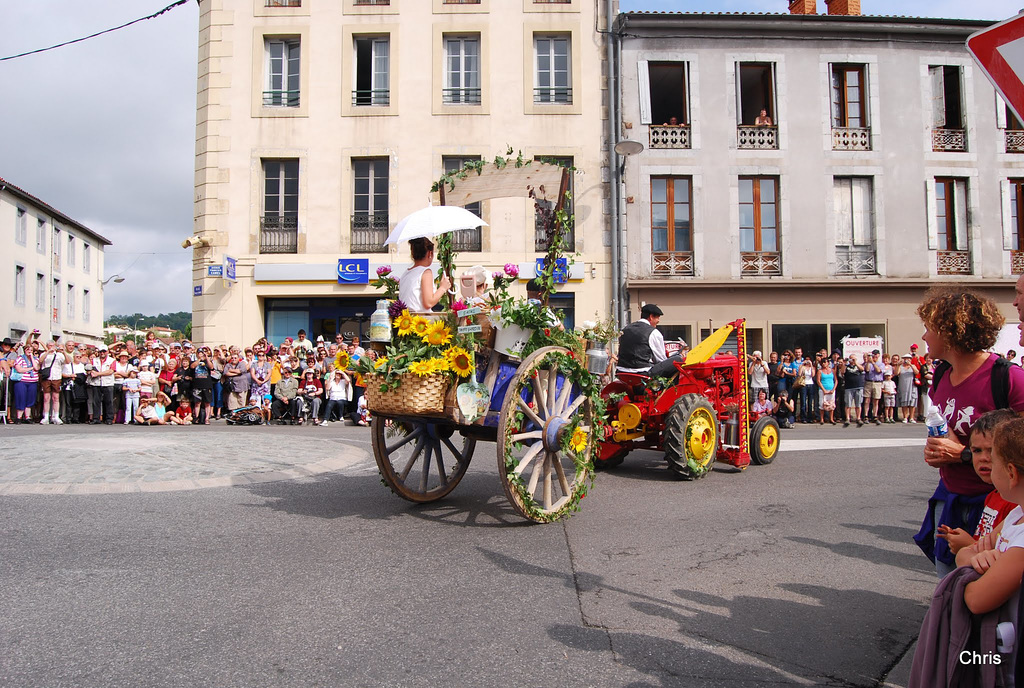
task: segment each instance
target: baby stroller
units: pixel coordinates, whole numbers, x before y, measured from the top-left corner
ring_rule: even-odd
[[[230,412],[225,420],[228,425],[263,425],[267,423],[267,419],[265,415],[265,410],[257,406],[245,406]]]

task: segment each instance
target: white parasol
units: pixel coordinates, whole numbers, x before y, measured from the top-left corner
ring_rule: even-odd
[[[422,237],[430,238],[448,232],[488,225],[480,217],[462,207],[442,205],[432,205],[412,213],[401,220],[396,226],[383,244],[387,245]]]

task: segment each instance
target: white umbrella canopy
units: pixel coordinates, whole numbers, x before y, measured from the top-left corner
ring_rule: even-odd
[[[422,237],[430,238],[448,232],[464,229],[468,229],[488,225],[480,217],[460,206],[432,205],[412,213],[401,220],[396,226],[383,244],[387,245]]]

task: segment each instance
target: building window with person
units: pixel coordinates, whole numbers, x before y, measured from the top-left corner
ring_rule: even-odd
[[[741,149],[775,149],[779,148],[778,137],[778,120],[776,102],[776,65],[772,62],[740,62],[736,64],[737,126],[737,147]]]

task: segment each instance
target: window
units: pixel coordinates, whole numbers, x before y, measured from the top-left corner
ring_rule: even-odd
[[[967,151],[961,81],[961,68],[957,66],[929,66],[932,110],[932,139],[934,151],[947,151],[962,152]]]
[[[548,230],[545,224],[546,213],[535,209],[535,251],[547,251],[549,245]],[[563,208],[571,219],[574,214],[574,184],[573,175],[571,169],[569,170],[568,189],[569,198],[565,200]],[[560,165],[565,168],[570,168],[574,165],[572,157],[539,157],[535,159]],[[568,229],[565,238],[565,250],[570,252],[575,251],[575,224],[573,221]],[[553,210],[557,204],[555,200],[535,201],[535,206],[548,210]]]
[[[61,258],[62,242],[61,231],[54,227],[53,246],[53,268],[59,271],[61,268]]]
[[[873,207],[872,179],[857,177],[834,177],[834,201],[836,260],[836,274],[876,274],[876,258]]]
[[[864,65],[833,64],[832,69],[832,127],[837,128],[863,128],[868,126]]]
[[[47,246],[46,236],[47,232],[46,227],[46,221],[40,217],[37,221],[37,252],[42,254],[46,252],[46,244]]]
[[[779,253],[778,179],[773,177],[739,177],[739,232],[742,269],[742,275],[781,275],[781,257]]]
[[[480,40],[478,36],[464,37],[446,37],[444,41],[445,49],[445,80],[443,99],[444,104],[462,104],[477,105],[481,103],[480,70]]]
[[[687,64],[682,62],[652,62],[646,64],[647,98],[641,98],[641,108],[644,109],[644,100],[649,101],[649,113],[641,112],[642,120],[646,114],[646,122],[661,125],[689,125],[687,86]],[[641,80],[645,75],[641,74]]]
[[[66,262],[67,266],[72,267],[76,265],[76,250],[75,237],[69,233],[67,237],[67,241]]]
[[[389,160],[385,158],[353,159],[354,181],[354,189],[351,246],[351,252],[383,252],[387,250],[383,245],[389,230]]]
[[[269,107],[298,107],[300,103],[300,41],[296,39],[268,39],[265,43],[267,63],[267,78],[263,98],[263,105]]]
[[[23,246],[25,246],[27,239],[27,212],[24,208],[18,207],[16,213],[15,236],[15,242]]]
[[[353,93],[353,106],[388,106],[390,102],[390,52],[389,37],[367,37],[361,36],[355,38],[355,89]]]
[[[51,295],[51,306],[52,310],[51,317],[54,323],[60,323],[60,303],[61,299],[60,280],[54,279],[53,282],[53,287]]]
[[[83,259],[82,267],[84,272],[89,273],[91,270],[91,245],[86,242],[83,242],[83,249],[82,253]]]
[[[651,220],[653,263],[655,273],[661,273],[694,275],[692,249],[691,200],[692,180],[688,177],[651,177]]]
[[[24,267],[16,264],[15,269],[14,298],[15,304],[19,306],[25,306],[26,290],[26,285],[25,281],[26,277],[26,271]]]
[[[66,315],[68,319],[73,319],[75,314],[75,291],[73,285],[69,284],[67,287],[66,308]]]
[[[572,104],[571,51],[569,36],[554,35],[550,36],[537,35],[534,40],[535,52],[535,74],[534,103]]]
[[[458,230],[453,233],[453,244],[454,250],[461,252],[482,250],[482,227],[471,228]],[[479,157],[444,157],[443,162],[445,173],[449,173],[461,170],[467,162],[479,160]],[[476,202],[465,206],[466,209],[481,217],[481,202]]]
[[[91,295],[89,289],[83,289],[82,308],[82,319],[87,323],[91,318]]]
[[[264,179],[263,212],[261,220],[260,243],[260,253],[297,253],[299,176],[299,161],[294,159],[288,160],[263,160]]]
[[[777,125],[777,117],[775,105],[775,65],[771,63],[739,63],[737,72],[738,86],[737,90],[739,99],[737,111],[739,125],[755,126],[762,111],[770,118],[773,125]]]
[[[37,311],[44,311],[46,306],[46,277],[41,273],[37,273],[36,280],[35,306]]]
[[[966,180],[953,178],[935,178],[935,234],[933,247],[940,251],[966,251],[968,247],[967,203],[966,199],[967,189]]]
[[[1022,224],[1024,220],[1024,187],[1024,179],[1009,179],[1009,207],[1010,211],[1008,239],[1006,248],[1015,251],[1024,251],[1024,228]]]

